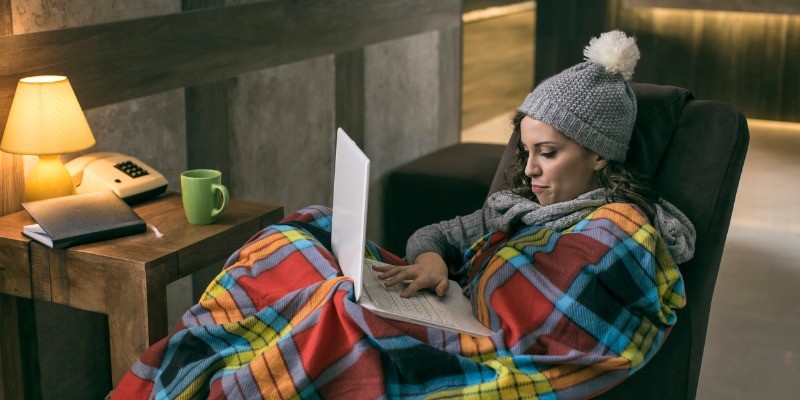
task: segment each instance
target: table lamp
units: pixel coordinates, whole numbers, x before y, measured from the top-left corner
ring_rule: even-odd
[[[75,188],[71,177],[61,161],[59,155],[85,150],[93,146],[95,141],[87,121],[70,84],[66,76],[37,76],[19,79],[0,147],[0,150],[10,153],[39,156],[39,161],[27,178],[24,193],[24,201],[30,201],[75,194]]]

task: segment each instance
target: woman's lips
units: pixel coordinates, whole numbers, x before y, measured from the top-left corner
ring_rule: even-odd
[[[543,191],[548,188],[548,186],[532,185],[532,187],[531,187],[533,192],[536,193]]]

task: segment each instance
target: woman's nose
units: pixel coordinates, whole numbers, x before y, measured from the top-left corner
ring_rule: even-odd
[[[525,171],[525,175],[529,177],[533,177],[541,175],[541,168],[536,161],[536,157],[532,156],[529,156],[526,164]]]

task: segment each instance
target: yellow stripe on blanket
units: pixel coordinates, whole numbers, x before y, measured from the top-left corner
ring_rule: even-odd
[[[623,357],[612,357],[592,365],[560,364],[544,371],[543,374],[549,381],[555,390],[559,390],[578,385],[591,380],[611,370],[627,370],[630,366],[630,361]]]
[[[623,350],[621,355],[630,361],[632,367],[636,367],[644,361],[644,357],[654,344],[658,331],[652,322],[647,319],[643,319],[639,328],[635,333],[628,346]]]
[[[433,393],[425,398],[430,399],[451,399],[455,398],[474,399],[500,398],[505,399],[536,399],[538,396],[553,393],[553,388],[542,373],[523,373],[515,366],[511,357],[502,357],[497,359],[485,362],[484,365],[494,369],[498,375],[496,380],[475,385]]]

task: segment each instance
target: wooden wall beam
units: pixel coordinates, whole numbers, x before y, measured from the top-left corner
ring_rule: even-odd
[[[201,168],[218,170],[222,172],[223,184],[230,187],[229,144],[231,125],[229,117],[229,90],[235,83],[235,78],[184,88],[187,155],[187,169],[196,169]],[[182,10],[185,12],[199,9],[224,6],[224,0],[182,0]]]
[[[20,202],[23,200],[24,184],[22,156],[5,153],[0,150],[0,216],[6,215],[21,210]],[[10,4],[10,0],[0,0],[0,37],[12,35],[12,16]],[[2,121],[0,125],[4,128],[6,117],[2,117]],[[2,137],[2,130],[0,130],[0,137]],[[5,110],[5,115],[9,111]]]
[[[236,78],[229,78],[216,82],[184,88],[185,102],[187,165],[187,169],[215,169],[222,172],[222,183],[232,191],[235,197],[235,188],[230,186],[231,173],[229,159],[229,145],[232,134],[232,128],[229,110],[229,92],[236,84]],[[214,269],[207,268],[191,275],[192,292],[192,298],[197,301],[221,267]],[[184,12],[203,8],[224,6],[224,0],[182,0],[182,8]]]
[[[363,48],[335,54],[335,111],[336,127],[342,127],[354,141],[363,149],[365,144],[365,118],[364,109],[365,105],[364,56]]]
[[[38,368],[33,361],[29,346],[36,346],[34,307],[33,300],[0,294],[0,398],[9,399],[25,398],[26,392],[30,398],[40,393],[40,386],[33,386],[33,379],[38,377]],[[24,186],[22,156],[0,152],[0,216],[12,213],[20,210]],[[0,0],[0,37],[12,35],[12,14],[9,0]],[[22,352],[23,347],[29,357],[23,359]],[[4,116],[2,124],[6,125]]]
[[[297,0],[293,1],[268,1],[235,6],[219,7],[155,17],[46,32],[0,37],[0,119],[3,129],[18,78],[42,74],[68,75],[83,108],[91,108],[178,88],[214,82],[246,72],[329,54],[356,49],[368,45],[422,32],[457,26],[460,22],[460,0],[427,1],[419,0],[374,1],[369,0]]]

